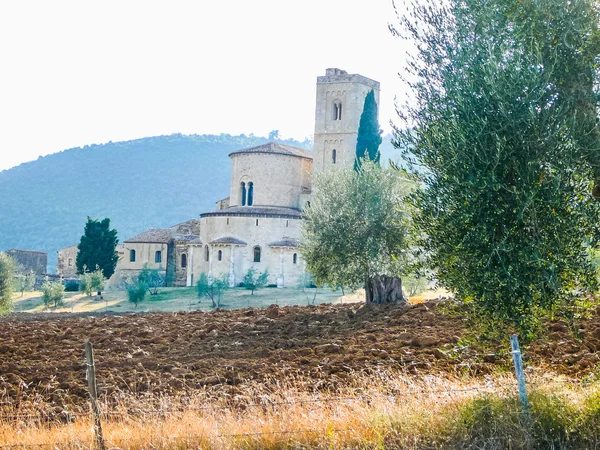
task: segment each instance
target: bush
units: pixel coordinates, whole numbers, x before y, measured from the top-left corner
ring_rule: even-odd
[[[68,292],[78,292],[80,284],[77,281],[73,280],[69,280],[65,285],[65,291]]]
[[[197,283],[197,292],[199,297],[205,297],[210,299],[213,307],[221,307],[221,299],[223,292],[229,288],[228,274],[223,274],[219,277],[215,278],[210,278],[204,273],[202,273]]]
[[[148,291],[148,286],[144,283],[137,282],[129,285],[127,289],[128,298],[130,302],[134,303],[135,307],[137,307],[139,303],[143,301]]]
[[[86,272],[81,275],[79,289],[87,295],[87,296],[91,296],[94,292],[101,292],[104,288],[106,280],[101,269],[97,268],[94,272]]]
[[[254,291],[263,288],[266,284],[268,277],[268,270],[265,270],[265,272],[261,272],[253,267],[251,267],[246,274],[243,279],[244,287],[249,290],[251,290],[251,294],[253,295]]]
[[[13,306],[12,294],[13,290],[14,264],[13,259],[5,253],[0,253],[0,315],[8,313],[12,310]]]
[[[42,284],[42,298],[44,303],[47,308],[52,307],[57,307],[63,305],[63,298],[65,287],[60,281],[54,282],[47,280]]]
[[[138,283],[146,285],[151,295],[158,295],[159,291],[158,290],[159,287],[164,287],[165,283],[165,276],[158,269],[154,269],[148,268],[147,264],[144,264],[142,271],[138,274]]]

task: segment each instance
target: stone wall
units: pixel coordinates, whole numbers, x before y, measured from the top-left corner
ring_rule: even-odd
[[[268,153],[238,153],[231,155],[232,165],[230,200],[230,206],[241,206],[241,183],[253,182],[253,206],[275,206],[291,208],[300,208],[299,197],[303,190],[310,189],[312,170],[312,160],[296,156]]]
[[[77,272],[76,262],[76,258],[78,253],[78,245],[74,245],[69,247],[62,249],[58,251],[58,257],[57,274],[65,278],[74,278],[78,277]]]
[[[379,83],[357,74],[349,74],[339,69],[327,69],[327,76],[317,78],[316,113],[314,140],[314,172],[317,173],[328,170],[332,170],[343,167],[350,167],[354,165],[359,124],[364,106],[364,99],[370,90],[374,90],[376,102],[379,106],[380,94]],[[342,107],[341,120],[334,120],[334,103],[340,103]],[[333,157],[333,150],[335,150],[335,164]]]
[[[291,248],[271,248],[269,244],[285,238],[298,240],[300,238],[301,218],[270,217],[245,215],[243,216],[209,216],[201,218],[201,230],[202,246],[192,247],[193,256],[190,276],[196,282],[201,273],[206,273],[216,277],[230,274],[232,258],[233,264],[234,284],[239,284],[250,267],[254,267],[261,272],[268,270],[269,274],[268,284],[277,284],[277,279],[280,274],[282,252],[283,254],[284,286],[296,287],[304,270],[304,262],[298,250]],[[220,244],[210,244],[214,239],[230,236],[245,242],[245,245]],[[257,263],[254,260],[254,247],[260,247],[261,253],[261,261]],[[210,257],[206,260],[206,248]],[[296,264],[292,259],[296,252]],[[221,250],[221,260],[217,257]]]
[[[12,249],[5,252],[16,261],[16,263],[23,267],[25,271],[33,271],[38,276],[44,276],[47,272],[47,253],[35,251]]]

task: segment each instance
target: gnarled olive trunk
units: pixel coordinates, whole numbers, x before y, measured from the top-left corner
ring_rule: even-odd
[[[402,282],[400,277],[393,277],[385,275],[379,275],[368,278],[365,284],[366,302],[371,303],[381,304],[385,303],[402,302],[406,301],[402,293]]]

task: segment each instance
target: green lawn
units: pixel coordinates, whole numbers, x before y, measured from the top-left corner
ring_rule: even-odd
[[[141,312],[158,311],[169,312],[199,310],[209,311],[213,309],[210,299],[197,297],[196,288],[161,288],[158,295],[147,295],[144,301],[136,307],[128,301],[127,292],[114,290],[104,292],[102,298],[96,297],[88,297],[80,293],[66,293],[63,307],[49,309],[52,312],[87,312],[96,311]],[[264,288],[257,291],[252,296],[251,291],[241,288],[235,288],[223,292],[220,308],[225,309],[234,309],[250,307],[263,308],[275,303],[280,306],[312,304],[314,299],[314,304],[347,302],[360,300],[359,296],[353,295],[342,298],[342,292],[325,289],[307,289],[303,290],[292,288],[279,289],[275,288]],[[48,311],[44,306],[40,292],[28,293],[22,298],[19,294],[15,295],[15,312],[41,312]]]

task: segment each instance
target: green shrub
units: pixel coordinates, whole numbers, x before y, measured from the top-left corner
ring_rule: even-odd
[[[135,307],[137,307],[139,303],[143,301],[148,291],[148,286],[143,283],[138,282],[128,285],[127,290],[128,298],[130,302],[134,303]]]
[[[73,280],[69,281],[65,284],[65,291],[68,292],[78,292],[80,284],[76,281]]]
[[[97,268],[94,272],[86,272],[80,276],[79,291],[84,292],[87,296],[91,296],[95,292],[101,292],[104,288],[106,280],[101,269]]]
[[[0,253],[0,315],[6,314],[12,311],[13,307],[12,292],[13,294],[14,263],[13,259],[5,253]]]
[[[243,279],[244,287],[249,290],[251,290],[251,294],[253,295],[255,290],[261,289],[266,285],[268,278],[268,270],[265,270],[265,272],[261,272],[253,267],[251,267],[246,274]]]
[[[63,305],[63,299],[65,288],[65,286],[59,281],[54,282],[47,280],[42,284],[42,298],[44,303],[47,308],[52,307],[57,307]]]

